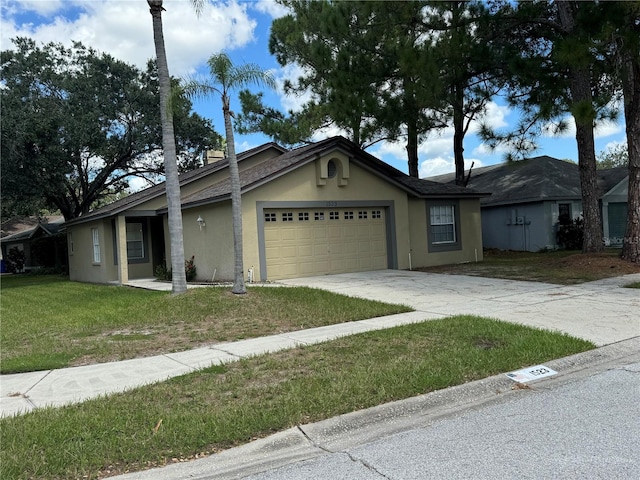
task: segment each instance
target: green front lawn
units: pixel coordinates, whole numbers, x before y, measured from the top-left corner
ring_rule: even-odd
[[[2,447],[0,455],[0,479],[93,479],[194,458],[232,447],[295,425],[312,422],[368,407],[413,396],[524,367],[594,348],[592,343],[560,334],[472,316],[460,316],[347,337],[322,344],[289,350],[211,368],[131,391],[62,408],[41,410],[25,415],[0,420]],[[153,295],[155,302],[163,298]]]
[[[204,345],[352,321],[410,311],[408,307],[342,296],[317,289],[276,287],[250,287],[248,295],[235,296],[225,288],[214,287],[191,289],[184,295],[173,296],[168,293],[123,287],[71,282],[59,276],[2,276],[0,313],[2,321],[0,333],[0,373],[12,373],[57,368],[92,363],[119,360],[185,350]]]

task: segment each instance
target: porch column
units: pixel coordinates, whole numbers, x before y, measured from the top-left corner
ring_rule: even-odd
[[[117,217],[116,239],[118,266],[118,277],[120,285],[128,284],[128,270],[127,253],[126,230],[126,223],[124,214]]]

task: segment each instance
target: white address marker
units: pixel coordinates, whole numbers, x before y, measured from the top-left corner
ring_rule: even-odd
[[[557,374],[557,372],[543,365],[537,365],[535,366],[529,367],[516,371],[504,374],[509,378],[519,383],[524,383],[536,380]]]

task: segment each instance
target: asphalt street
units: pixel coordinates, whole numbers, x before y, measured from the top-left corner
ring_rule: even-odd
[[[532,385],[532,389],[498,404],[460,414],[361,446],[323,455],[319,457],[246,478],[252,480],[345,479],[392,479],[396,480],[429,479],[635,479],[640,471],[640,363],[623,366],[556,387],[538,389]]]

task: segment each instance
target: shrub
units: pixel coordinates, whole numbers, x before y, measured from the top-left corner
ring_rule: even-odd
[[[567,250],[582,250],[584,233],[583,220],[580,218],[573,219],[563,218],[557,223],[556,238],[557,244],[561,247]]]
[[[170,281],[171,279],[171,272],[167,267],[165,261],[157,266],[154,273],[155,273],[155,277],[159,279],[159,280]]]
[[[15,273],[22,272],[24,268],[25,259],[25,255],[24,251],[16,247],[13,247],[8,250],[6,263],[7,265],[7,271],[11,273]]]
[[[185,268],[186,278],[187,282],[193,281],[195,279],[197,270],[195,265],[194,262],[194,256],[192,256],[189,260],[185,261]]]
[[[165,262],[157,266],[155,270],[155,277],[160,280],[171,281],[172,277],[172,273],[170,269],[168,269]],[[185,261],[185,267],[186,281],[189,282],[194,281],[196,277],[197,271],[194,261],[194,255],[190,259]]]

